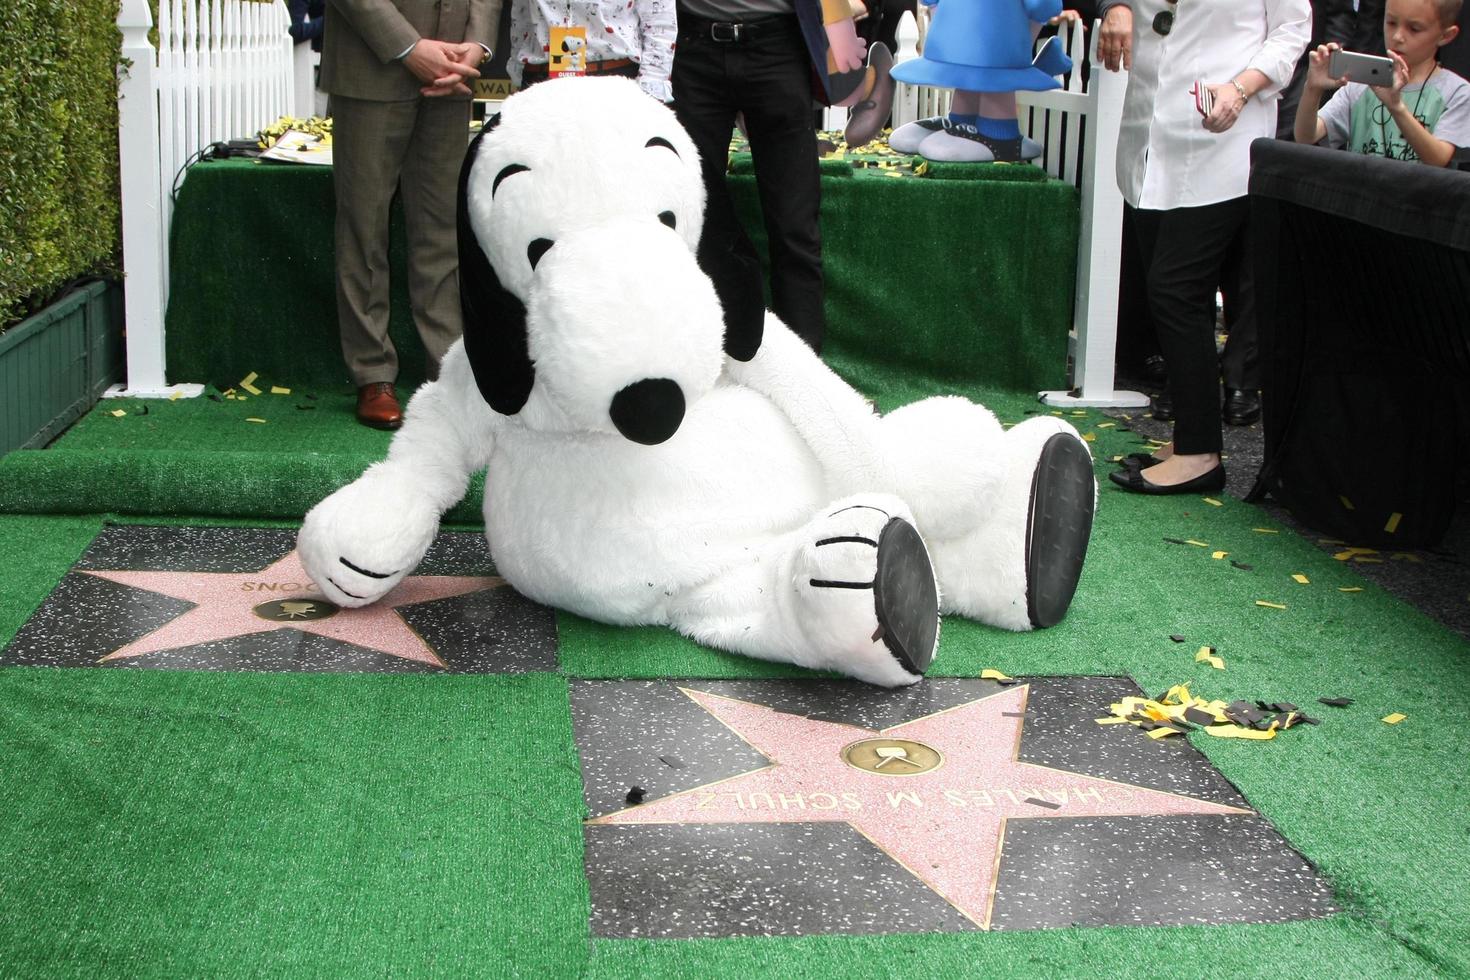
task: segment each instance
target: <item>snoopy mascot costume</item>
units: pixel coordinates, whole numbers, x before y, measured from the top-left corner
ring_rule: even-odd
[[[919,681],[936,653],[941,611],[1015,631],[1053,625],[1066,614],[1082,570],[1097,495],[1090,454],[1071,426],[1045,415],[1005,430],[988,409],[958,397],[933,397],[880,416],[771,313],[757,315],[754,330],[727,332],[717,287],[695,262],[704,206],[699,159],[673,113],[623,78],[593,76],[548,81],[511,97],[469,148],[459,182],[460,283],[466,335],[447,352],[439,378],[416,391],[385,459],[315,506],[299,531],[299,552],[312,579],[332,602],[352,608],[382,599],[422,560],[442,514],[464,496],[472,473],[485,468],[485,532],[499,575],[531,599],[611,624],[662,624],[713,648],[845,674],[889,688]]]

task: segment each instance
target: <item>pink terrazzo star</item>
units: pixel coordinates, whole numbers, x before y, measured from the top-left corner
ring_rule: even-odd
[[[1024,711],[1029,689],[1023,685],[879,732],[778,712],[768,707],[687,689],[683,692],[772,761],[768,767],[590,820],[602,825],[788,822],[847,822],[983,929],[988,929],[1007,820],[1131,815],[1242,814],[1252,811],[1017,761],[1023,717],[1006,717]],[[888,774],[857,769],[843,760],[842,751],[854,743],[880,737],[910,740],[937,751],[944,759],[929,772],[895,757]],[[1053,809],[1030,802],[1028,798],[1061,805]]]
[[[384,654],[444,667],[444,663],[395,610],[398,608],[501,586],[505,581],[499,577],[408,576],[384,598],[366,608],[342,609],[331,617],[317,620],[276,622],[260,618],[253,610],[257,605],[274,600],[322,600],[294,551],[260,571],[241,573],[126,571],[89,571],[85,574],[197,604],[194,608],[153,631],[102,658],[102,662],[280,629],[292,629],[335,639]]]

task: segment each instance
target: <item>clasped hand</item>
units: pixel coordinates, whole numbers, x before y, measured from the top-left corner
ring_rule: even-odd
[[[419,92],[426,97],[439,97],[456,94],[471,95],[468,83],[480,77],[477,67],[484,55],[484,47],[474,42],[446,42],[424,38],[418,41],[403,59],[405,67],[424,83]]]

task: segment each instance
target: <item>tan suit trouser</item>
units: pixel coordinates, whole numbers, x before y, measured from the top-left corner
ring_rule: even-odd
[[[338,320],[343,354],[355,385],[396,380],[399,359],[389,335],[389,215],[394,191],[401,192],[407,235],[407,285],[415,325],[428,355],[430,377],[436,376],[440,360],[462,330],[457,270],[456,207],[457,178],[466,151],[470,111],[468,102],[424,98],[401,102],[377,102],[332,95],[335,201],[335,249]]]

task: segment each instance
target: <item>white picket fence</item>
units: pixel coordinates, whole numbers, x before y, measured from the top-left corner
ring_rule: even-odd
[[[164,314],[168,297],[168,236],[175,184],[188,164],[213,142],[249,137],[284,114],[310,115],[311,56],[306,45],[293,47],[288,31],[290,20],[283,0],[159,0],[156,49],[147,36],[153,25],[146,0],[122,0],[117,23],[124,37],[119,109],[124,261],[126,270],[127,385],[112,393],[153,398],[198,393],[200,385],[168,385],[165,374]],[[1094,69],[1091,86],[1083,87],[1079,71],[1072,72],[1058,91],[1018,94],[1024,132],[1045,147],[1041,162],[1052,175],[1078,185],[1081,197],[1081,231],[1076,267],[1076,295],[1071,342],[1070,390],[1040,393],[1050,404],[1125,406],[1146,405],[1146,395],[1113,389],[1122,201],[1113,176],[1117,132],[1126,75]],[[894,124],[947,112],[949,91],[899,85],[895,101]],[[898,61],[916,56],[919,28],[907,15],[899,33]],[[1080,65],[1085,32],[1074,22],[1061,32],[1065,50]]]
[[[1086,35],[1080,22],[1070,22],[1061,29],[1059,39],[1076,68],[1063,79],[1063,87],[1053,91],[1016,93],[1022,133],[1043,146],[1043,155],[1037,162],[1053,176],[1079,187],[1081,216],[1076,271],[1076,289],[1070,343],[1069,390],[1039,392],[1042,400],[1052,405],[1138,407],[1149,404],[1146,394],[1116,390],[1114,365],[1117,331],[1117,308],[1123,201],[1115,180],[1116,144],[1127,74],[1104,71],[1093,46],[1090,85],[1083,86],[1081,67]],[[893,124],[942,115],[949,110],[950,90],[900,84],[896,93]],[[922,31],[907,14],[899,29],[896,63],[917,57]]]
[[[283,0],[159,0],[156,49],[148,36],[154,25],[146,0],[122,0],[117,23],[122,34],[124,63],[119,86],[119,134],[127,338],[127,384],[111,393],[139,397],[170,397],[178,392],[197,395],[200,385],[168,385],[165,376],[164,313],[167,305],[169,268],[168,237],[176,182],[188,164],[213,142],[248,138],[296,107],[294,49],[288,33],[290,18]]]

